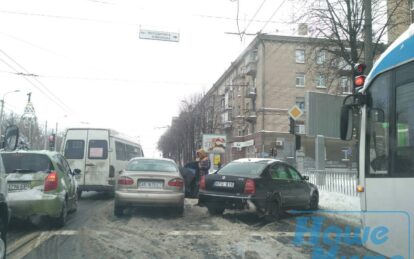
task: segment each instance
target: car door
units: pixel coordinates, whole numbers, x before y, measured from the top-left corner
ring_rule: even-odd
[[[309,204],[310,196],[310,189],[308,184],[302,177],[297,170],[292,167],[288,165],[286,165],[286,167],[291,176],[292,180],[291,181],[291,189],[293,202],[294,206],[301,207],[307,206]]]
[[[270,190],[272,193],[276,192],[280,194],[281,196],[282,207],[289,207],[292,201],[292,197],[290,190],[291,186],[290,180],[290,176],[286,170],[286,169],[283,164],[279,163],[275,163],[271,165],[270,164],[268,171],[269,176],[270,180],[269,182],[270,186]]]
[[[54,158],[55,161],[57,166],[56,171],[58,171],[58,175],[59,179],[63,179],[63,183],[62,181],[59,181],[63,190],[61,191],[65,191],[68,195],[69,198],[71,199],[73,195],[72,196],[71,189],[70,190],[72,183],[70,177],[69,173],[68,175],[67,167],[64,166],[64,158],[60,155],[55,155]]]

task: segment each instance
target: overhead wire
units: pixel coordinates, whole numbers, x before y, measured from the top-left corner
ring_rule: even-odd
[[[68,112],[70,111],[61,104],[57,101],[49,96],[45,91],[30,80],[29,81],[28,77],[23,77],[26,81],[42,93],[44,96],[57,105],[58,105],[63,111]],[[4,59],[0,58],[1,63],[2,62],[11,69],[15,71],[17,73],[19,73],[20,72],[6,61]]]
[[[272,14],[270,18],[268,20],[264,25],[260,31],[263,31],[265,28],[273,18],[280,9],[285,3],[288,0],[283,0],[282,2]]]
[[[54,98],[56,99],[58,103],[59,102],[61,107],[64,107],[66,112],[71,112],[71,108],[68,106],[56,95],[45,85],[39,80],[35,77],[33,77],[33,80],[37,82],[40,86],[42,86],[45,91]],[[0,49],[0,52],[12,61],[21,69],[27,74],[31,75],[35,75],[31,73],[20,64],[13,58],[5,52],[4,51]]]
[[[257,15],[260,11],[264,5],[266,1],[267,0],[263,0],[260,6],[259,7],[256,11],[252,18],[249,21],[249,22],[245,28],[242,33],[245,34],[247,30],[250,26],[256,17]]]

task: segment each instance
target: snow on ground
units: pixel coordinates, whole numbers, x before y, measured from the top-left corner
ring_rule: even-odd
[[[319,202],[319,209],[323,211],[335,211],[333,212],[321,212],[332,218],[344,221],[350,224],[356,225],[360,225],[360,218],[361,214],[357,212],[361,211],[360,202],[360,196],[350,196],[339,193],[333,192],[324,191],[320,190],[319,195],[320,193]]]

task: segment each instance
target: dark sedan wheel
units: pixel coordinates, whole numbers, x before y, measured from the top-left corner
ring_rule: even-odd
[[[62,209],[59,217],[54,219],[55,223],[54,226],[57,228],[62,228],[66,223],[68,211],[67,204],[67,202],[65,201],[62,206]]]
[[[115,202],[114,207],[114,214],[116,217],[120,217],[122,216],[124,211],[124,207],[123,207],[119,205]]]
[[[279,220],[282,213],[281,207],[279,201],[275,200],[271,200],[267,202],[266,214],[265,219],[268,221],[272,221]]]
[[[6,251],[7,243],[6,241],[7,227],[4,222],[3,219],[0,218],[0,228],[1,234],[0,232],[1,237],[0,242],[0,259],[6,258]]]
[[[225,209],[224,207],[221,207],[210,205],[206,208],[208,208],[208,213],[209,211],[210,215],[221,215],[223,214]]]
[[[310,200],[309,207],[310,210],[318,210],[318,208],[319,198],[317,193],[313,193]]]

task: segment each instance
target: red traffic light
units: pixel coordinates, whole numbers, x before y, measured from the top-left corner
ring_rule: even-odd
[[[52,142],[55,140],[55,135],[53,134],[49,136],[49,141]]]
[[[354,87],[356,87],[356,88],[364,86],[365,81],[366,77],[364,75],[360,75],[360,76],[355,77],[354,82]]]
[[[364,73],[366,68],[366,65],[361,63],[357,63],[356,65],[355,63],[354,70],[355,74],[360,75]]]

